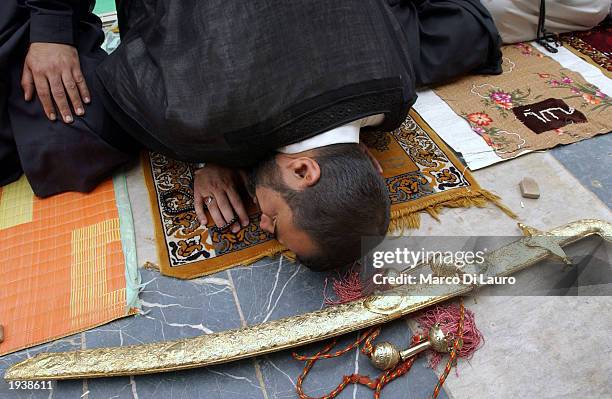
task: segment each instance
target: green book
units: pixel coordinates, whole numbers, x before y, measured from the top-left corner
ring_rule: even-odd
[[[111,12],[115,12],[116,10],[115,0],[97,0],[94,9],[94,13],[98,15],[106,14],[107,13]]]

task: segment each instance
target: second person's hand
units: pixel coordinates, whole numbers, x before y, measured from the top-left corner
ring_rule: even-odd
[[[77,49],[70,45],[53,43],[31,43],[26,56],[21,81],[25,101],[30,101],[36,93],[49,120],[57,120],[57,110],[65,123],[73,122],[73,118],[70,103],[76,114],[80,116],[85,114],[84,104],[90,103],[90,94],[81,70]],[[54,104],[58,107],[56,111]]]

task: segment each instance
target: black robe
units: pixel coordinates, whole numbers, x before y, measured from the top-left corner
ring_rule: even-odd
[[[0,186],[10,183],[25,173],[36,195],[43,197],[67,191],[89,191],[132,158],[133,143],[129,136],[108,116],[98,94],[92,84],[92,76],[96,67],[107,55],[100,47],[104,38],[99,18],[90,12],[93,7],[94,1],[62,0],[2,0],[0,4]],[[68,44],[77,48],[82,70],[91,93],[92,103],[85,106],[85,114],[82,118],[73,114],[75,121],[69,125],[61,121],[52,122],[47,119],[37,98],[29,102],[24,101],[24,94],[20,84],[24,61],[30,41]]]
[[[146,147],[185,161],[213,161],[236,166],[249,165],[269,155],[278,147],[296,142],[356,119],[381,112],[386,114],[384,130],[397,127],[416,98],[415,86],[440,82],[469,72],[500,73],[500,39],[490,16],[478,0],[359,0],[271,2],[267,1],[121,0],[118,10],[124,42],[99,68],[96,79],[93,71],[107,57],[99,47],[102,37],[99,19],[90,12],[94,2],[67,0],[9,0],[0,3],[0,185],[8,184],[25,172],[37,196],[46,196],[65,191],[89,191],[131,157],[128,153],[136,147],[133,137]],[[82,69],[93,97],[84,117],[76,117],[72,125],[47,120],[38,101],[25,102],[19,82],[29,41],[43,41],[70,44],[78,49]]]
[[[246,166],[273,153],[276,148],[299,141],[368,115],[385,113],[385,121],[380,130],[389,130],[398,126],[416,99],[415,88],[420,85],[441,82],[469,72],[501,73],[500,39],[490,15],[477,0],[333,0],[255,1],[229,0],[130,0],[121,2],[119,8],[122,43],[97,69],[99,88],[106,91],[105,104],[126,130],[148,147],[180,160],[195,162],[216,162],[232,166]]]

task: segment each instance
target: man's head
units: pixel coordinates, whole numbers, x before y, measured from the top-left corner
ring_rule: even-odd
[[[301,263],[315,270],[326,270],[346,265],[358,259],[361,252],[361,237],[366,236],[384,236],[388,228],[390,213],[390,203],[387,189],[383,179],[371,158],[358,144],[335,144],[295,154],[278,154],[255,167],[250,182],[250,192],[256,195],[262,214],[260,226],[263,230],[275,234],[277,239],[296,254]]]

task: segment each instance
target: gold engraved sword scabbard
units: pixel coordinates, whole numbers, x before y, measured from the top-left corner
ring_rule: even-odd
[[[137,375],[187,369],[223,363],[274,352],[318,341],[387,322],[429,306],[473,290],[477,285],[439,286],[433,292],[426,287],[398,286],[383,295],[374,295],[349,303],[325,308],[321,310],[272,321],[239,329],[231,330],[184,339],[139,345],[79,350],[70,352],[44,353],[16,364],[6,371],[4,378],[8,380],[52,380]],[[487,274],[491,276],[506,276],[532,265],[552,254],[564,258],[562,247],[590,235],[596,234],[612,242],[612,223],[596,220],[580,220],[543,233],[520,224],[526,236],[487,254],[485,260]],[[463,270],[467,273],[483,272],[473,265],[474,270]]]

